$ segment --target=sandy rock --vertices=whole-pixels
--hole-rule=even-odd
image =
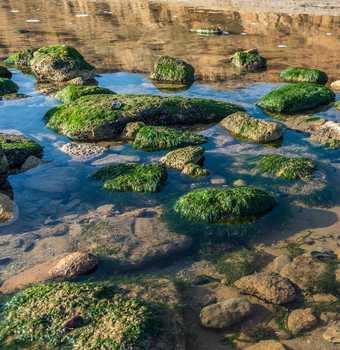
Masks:
[[[340,282],[340,267],[339,265],[336,271],[336,280]]]
[[[45,164],[51,162],[50,160],[43,160],[32,155],[33,156],[28,157],[24,163],[21,168],[21,171],[24,172],[34,168],[40,165]]]
[[[316,302],[333,302],[339,300],[334,295],[328,294],[314,294],[313,296],[313,300]]]
[[[310,330],[315,327],[318,322],[317,318],[312,313],[311,309],[297,309],[293,311],[292,311],[288,318],[288,322],[287,324],[290,331],[295,334]]]
[[[283,254],[275,258],[273,262],[268,265],[268,270],[269,270],[275,273],[280,274],[280,273],[284,267],[290,263],[290,259],[289,256]]]
[[[339,80],[332,82],[330,86],[331,86],[332,89],[336,90],[340,90],[340,80]]]
[[[280,275],[289,279],[301,289],[307,291],[315,292],[317,289],[317,281],[320,276],[326,271],[326,264],[319,261],[311,257],[302,255],[297,257],[290,263],[283,268]]]
[[[143,126],[145,126],[145,123],[136,121],[138,122],[133,122],[127,123],[123,130],[121,135],[120,136],[121,139],[126,140],[134,140],[135,137],[139,129]]]
[[[289,302],[295,299],[296,296],[294,287],[292,285],[289,280],[280,276],[273,274],[258,273],[250,276],[246,276],[235,282],[235,286],[239,289],[244,293],[256,296],[271,303],[280,304]]]
[[[340,342],[340,322],[336,323],[332,326],[328,327],[324,333],[323,334],[323,338],[328,341],[334,343],[339,344]]]
[[[264,340],[262,341],[261,341],[257,344],[251,346],[246,349],[248,350],[283,350],[287,349],[285,346],[277,341],[273,340]]]
[[[197,146],[190,146],[182,148],[170,152],[161,158],[160,157],[160,162],[166,165],[166,167],[182,171],[186,165],[191,164],[199,165],[203,164],[204,158],[203,153],[204,155],[204,148]]]
[[[64,152],[73,156],[88,156],[99,155],[104,153],[108,151],[108,148],[97,145],[80,145],[72,143],[68,143],[64,145],[63,145],[61,149]]]
[[[13,211],[15,206],[14,202],[7,196],[1,193],[0,194],[0,223],[7,221],[11,219],[13,215]]]
[[[241,186],[245,186],[246,184],[243,180],[239,179],[237,181],[236,179],[233,183],[233,186],[238,186],[236,187]]]
[[[200,316],[201,324],[206,327],[211,328],[220,329],[232,326],[240,321],[244,318],[249,315],[253,312],[253,305],[245,298],[241,297],[239,298],[234,298],[218,303],[207,306],[201,310]]]
[[[7,179],[9,166],[8,161],[2,148],[0,144],[0,184],[4,183],[6,180]]]
[[[224,177],[217,175],[212,176],[210,178],[210,182],[213,184],[224,184],[226,183],[226,179]]]
[[[86,79],[85,81],[82,77],[78,77],[74,78],[68,81],[68,84],[83,85],[87,84],[86,83]]]

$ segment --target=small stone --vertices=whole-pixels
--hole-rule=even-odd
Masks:
[[[296,309],[289,315],[287,324],[288,328],[293,334],[297,334],[306,331],[310,330],[315,327],[318,322],[317,318],[312,313],[311,309]]]
[[[10,220],[13,216],[14,209],[15,205],[13,201],[7,196],[1,193],[0,194],[0,223]]]
[[[287,332],[283,332],[279,334],[278,333],[278,338],[282,340],[289,340],[291,338],[291,334]]]
[[[330,86],[331,86],[332,89],[336,90],[340,90],[340,80],[339,80],[332,82]]]
[[[224,184],[226,183],[226,179],[224,177],[217,175],[212,176],[210,178],[210,182],[213,184]]]
[[[24,163],[21,168],[21,171],[24,172],[34,168],[40,165],[45,164],[51,162],[50,160],[43,160],[36,157],[32,155],[33,156],[29,156]]]
[[[182,173],[194,178],[204,177],[208,177],[211,173],[208,169],[203,169],[202,166],[190,163],[183,168]]]
[[[243,180],[239,179],[240,180],[236,180],[233,182],[233,186],[239,187],[240,186],[245,186],[246,184]]]
[[[75,316],[70,319],[62,324],[61,327],[66,328],[76,328],[83,322],[83,318],[80,316]]]
[[[313,296],[313,300],[316,302],[333,302],[338,300],[338,298],[333,295],[329,294],[314,294]]]
[[[248,350],[283,350],[287,349],[285,346],[277,341],[271,340],[264,340],[262,341],[261,341],[257,344],[251,346],[246,349]]]
[[[323,334],[323,338],[328,341],[334,343],[339,344],[340,342],[340,323],[337,323],[332,326],[328,327],[324,333]]]

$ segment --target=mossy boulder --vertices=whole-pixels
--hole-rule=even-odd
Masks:
[[[22,50],[18,52],[13,54],[7,58],[4,62],[5,63],[11,65],[19,65],[30,66],[34,53],[39,49],[31,48],[30,49]]]
[[[313,178],[313,172],[317,169],[317,165],[306,158],[291,158],[278,155],[266,155],[261,157],[261,161],[256,162],[256,166],[266,172],[271,173],[283,178],[295,180],[299,179],[302,180],[307,180]]]
[[[232,62],[234,66],[242,70],[249,71],[255,71],[257,70],[266,68],[266,59],[263,57],[255,53],[247,52],[237,52],[237,53],[233,55]]]
[[[21,166],[30,156],[34,156],[38,158],[42,157],[43,150],[41,146],[36,142],[22,135],[4,134],[0,134],[0,143],[8,160],[9,166],[11,168],[17,168]]]
[[[19,89],[18,85],[11,80],[7,78],[0,78],[0,95],[4,95],[9,94],[16,93]]]
[[[285,70],[280,73],[280,78],[287,82],[294,83],[305,83],[326,84],[328,80],[328,77],[326,73],[322,71],[315,69],[309,69],[297,67],[292,67]]]
[[[188,219],[196,222],[219,223],[239,223],[244,221],[253,220],[270,210],[275,206],[276,202],[273,198],[264,192],[255,188],[239,187],[238,188],[222,190],[211,189],[192,192],[182,196],[176,203],[174,209],[180,215]]]
[[[111,139],[119,136],[122,132],[127,123],[139,121],[149,125],[160,125],[207,123],[222,119],[233,112],[245,110],[237,105],[224,102],[195,98],[169,97],[163,97],[151,95],[115,95],[115,100],[121,101],[122,107],[116,110],[111,109],[112,95],[90,95],[81,97],[73,102],[52,108],[44,115],[44,120],[48,127],[69,137],[75,140],[82,141]]]
[[[186,83],[190,83],[195,80],[194,73],[194,68],[189,64],[184,61],[176,59],[172,57],[168,56],[160,56],[157,60],[151,73],[150,78],[159,81],[168,81]]]
[[[115,94],[114,92],[109,89],[96,86],[87,86],[71,84],[69,85],[63,89],[50,95],[50,97],[51,97],[60,101],[63,103],[68,103],[73,101],[83,96],[88,95],[95,95],[102,94],[100,95],[111,94]]]
[[[160,161],[164,164],[169,168],[181,171],[185,168],[184,167],[190,163],[193,164],[203,164],[204,160],[204,148],[196,146],[190,146],[178,149],[170,152],[161,158]]]
[[[90,175],[91,180],[92,179],[101,181],[101,185],[104,189],[112,191],[133,192],[146,192],[155,193],[160,191],[167,181],[167,171],[165,165],[156,164],[156,165],[132,163],[125,163],[121,164],[107,166],[99,169]]]
[[[205,177],[209,176],[212,173],[207,169],[203,169],[202,166],[196,164],[190,163],[183,168],[182,173],[194,178]]]
[[[199,145],[207,142],[209,138],[189,132],[162,126],[145,126],[140,128],[136,135],[133,145],[134,148],[146,151],[153,151],[170,150],[191,145]]]
[[[223,119],[220,123],[226,130],[230,132],[236,136],[247,139],[257,142],[264,143],[275,141],[281,139],[283,136],[283,129],[282,125],[277,123],[271,122],[265,120],[253,118],[249,114],[242,112],[237,112]]]
[[[257,102],[257,106],[261,108],[280,113],[288,113],[303,110],[310,110],[330,103],[335,100],[335,95],[333,91],[322,85],[306,83],[301,83],[299,84],[291,84],[280,87],[269,93]]]
[[[35,52],[33,58],[30,63],[31,67],[37,78],[39,80],[57,81],[58,82],[71,80],[77,77],[81,77],[84,81],[94,79],[96,73],[95,71],[95,67],[88,63],[80,53],[73,47],[62,45],[57,45],[55,46],[50,46],[44,47]]]
[[[12,75],[12,74],[6,67],[0,66],[0,78],[6,78],[11,79]]]

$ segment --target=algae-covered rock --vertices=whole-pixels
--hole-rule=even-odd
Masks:
[[[213,223],[220,222],[228,222],[232,223],[240,219],[264,213],[271,209],[275,206],[276,202],[273,198],[264,192],[255,188],[241,187],[224,190],[216,190],[214,189],[195,191],[182,196],[176,203],[174,208],[177,213],[184,217],[193,221]]]
[[[168,153],[159,160],[169,168],[174,169],[181,171],[185,168],[184,167],[190,163],[194,165],[197,164],[203,164],[204,160],[204,148],[196,146],[187,146],[189,147],[182,148],[172,151]]]
[[[201,166],[196,164],[190,163],[183,168],[182,173],[187,175],[191,177],[197,178],[202,177],[206,177],[212,174],[211,173],[208,169],[201,168],[203,167]]]
[[[206,36],[213,35],[218,35],[222,34],[222,30],[217,27],[201,27],[203,28],[198,28],[191,30],[194,32],[201,35],[208,35]]]
[[[333,91],[322,85],[306,83],[301,83],[299,84],[291,84],[280,87],[269,93],[257,102],[257,105],[262,108],[281,113],[285,113],[294,112],[302,110],[313,109],[320,106],[329,104],[334,101],[335,95]]]
[[[5,101],[18,100],[30,97],[29,95],[23,94],[13,93],[9,93],[11,94],[5,94],[7,95],[0,96],[0,101]]]
[[[41,146],[36,142],[22,135],[4,134],[0,134],[0,143],[8,160],[9,166],[10,168],[14,168],[19,167],[25,162],[27,158],[33,155],[38,158],[42,158],[42,153],[43,151]]]
[[[89,178],[101,181],[101,185],[104,189],[112,191],[135,192],[149,192],[154,193],[160,191],[167,181],[167,171],[165,165],[156,164],[156,165],[132,163],[123,163],[125,164],[112,165],[101,168],[92,173]]]
[[[0,184],[3,184],[6,180],[8,175],[9,165],[4,151],[0,143]]]
[[[334,107],[335,108],[339,110],[340,110],[340,100],[339,100],[335,102]]]
[[[286,69],[280,73],[280,78],[287,82],[294,83],[305,83],[326,84],[328,80],[327,74],[325,72],[315,69],[309,69],[297,67],[293,67]]]
[[[324,142],[324,147],[328,149],[339,149],[340,147],[340,140],[334,139],[328,139],[328,140]]]
[[[281,124],[276,123],[254,118],[246,113],[242,112],[237,112],[227,117],[220,122],[220,125],[233,134],[242,138],[248,139],[253,141],[262,143],[266,143],[281,139],[283,136],[283,128]]]
[[[261,69],[266,68],[266,59],[263,57],[255,53],[247,52],[237,52],[237,53],[233,55],[232,62],[234,66],[240,69],[248,71],[255,71]]]
[[[176,148],[183,147],[191,145],[197,145],[205,143],[208,141],[208,138],[203,136],[188,132],[162,126],[145,126],[140,128],[136,135],[133,145],[134,148],[146,151],[150,151],[171,150]]]
[[[54,93],[49,96],[62,102],[63,103],[68,103],[73,101],[83,96],[88,95],[95,95],[102,94],[100,95],[111,94],[115,94],[114,92],[109,89],[96,86],[87,86],[71,84],[66,87],[60,91]]]
[[[7,78],[0,78],[0,95],[4,95],[9,94],[16,93],[19,89],[18,85],[11,80]]]
[[[0,78],[6,78],[11,79],[12,75],[12,74],[6,67],[0,66]]]
[[[85,80],[89,80],[94,78],[96,73],[95,71],[95,67],[88,63],[80,53],[73,47],[61,45],[54,46],[50,46],[44,47],[35,52],[33,58],[30,63],[32,69],[38,80],[63,81],[68,81],[77,77],[81,77]]]
[[[58,132],[61,132],[67,136],[78,141],[99,140],[111,139],[120,135],[127,123],[139,121],[151,125],[159,125],[207,123],[217,120],[221,120],[229,114],[244,110],[241,106],[224,102],[195,98],[171,97],[163,97],[151,95],[115,95],[114,98],[123,104],[120,109],[111,109],[112,95],[90,95],[81,97],[73,102],[52,108],[45,114],[44,119],[47,126]]]
[[[26,34],[31,33],[31,31],[23,29],[16,29],[15,28],[14,33],[19,34]]]
[[[164,81],[169,81],[187,83],[193,82],[195,80],[194,73],[194,68],[189,64],[184,61],[173,58],[165,55],[158,58],[151,73],[150,78],[155,80]]]
[[[13,54],[7,58],[4,62],[5,63],[11,65],[26,65],[26,66],[30,65],[34,54],[38,49],[33,48],[29,48],[31,49],[22,50],[18,52]]]
[[[297,180],[298,179],[303,180],[307,180],[313,178],[313,172],[317,169],[317,165],[306,158],[291,158],[278,155],[265,155],[261,157],[260,161],[256,162],[256,166],[266,172],[271,173],[284,178],[289,179]]]

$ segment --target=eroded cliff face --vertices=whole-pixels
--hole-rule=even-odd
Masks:
[[[139,0],[133,1],[120,0],[100,1],[63,1],[47,2],[43,0],[10,1],[0,5],[0,58],[5,58],[14,52],[29,47],[39,47],[61,43],[75,46],[93,64],[102,72],[123,71],[148,74],[158,54],[169,54],[189,62],[195,67],[198,80],[216,84],[217,88],[235,88],[249,82],[278,81],[278,73],[289,66],[308,66],[326,71],[330,78],[330,82],[340,78],[340,68],[337,64],[340,48],[340,17],[328,15],[298,14],[295,8],[305,11],[304,7],[289,4],[294,2],[279,2],[277,8],[280,13],[282,3],[287,3],[286,11],[292,9],[290,14],[268,13],[261,13],[261,6],[255,11],[256,0],[245,6],[226,0],[205,1],[205,7],[193,5],[189,2],[167,1],[162,0],[157,2]],[[268,59],[268,70],[262,73],[247,75],[240,79],[239,74],[225,58],[239,49],[248,49],[256,46],[261,54]],[[228,31],[230,35],[205,37],[192,33],[191,28],[217,26],[224,30]],[[312,13],[327,12],[329,7],[308,7]],[[14,30],[20,28],[32,30],[32,34],[15,34]],[[239,12],[229,10],[238,8]],[[332,9],[335,15],[338,9]],[[29,22],[33,20],[40,22]]]

